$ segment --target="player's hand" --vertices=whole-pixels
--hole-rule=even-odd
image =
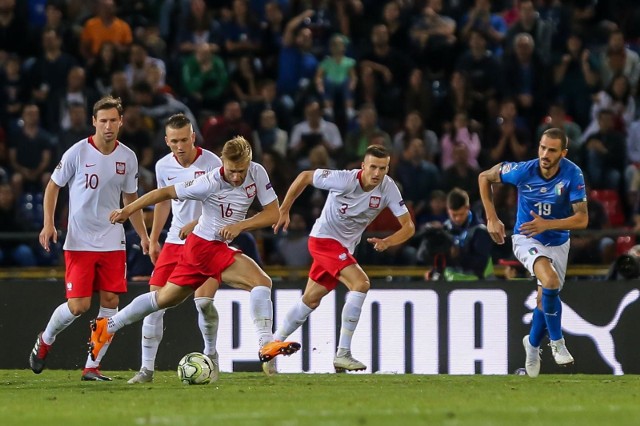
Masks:
[[[373,244],[373,248],[378,252],[382,252],[386,250],[390,246],[384,239],[372,237],[373,238],[368,238],[367,241],[368,243]]]
[[[520,233],[528,237],[529,238],[538,235],[546,230],[546,220],[531,210],[530,213],[534,219],[528,222],[522,224],[519,228]]]
[[[51,240],[55,243],[57,243],[57,231],[53,225],[48,225],[50,226],[45,225],[42,230],[39,236],[39,241],[44,250],[48,252],[50,251],[49,241]]]
[[[230,241],[231,241],[237,237],[242,231],[242,226],[237,223],[233,224],[231,224],[226,226],[221,229],[220,229],[219,233],[225,240]]]
[[[145,255],[149,254],[150,242],[148,238],[144,238],[143,240],[141,237],[141,246],[143,254]]]
[[[498,220],[487,220],[487,229],[491,238],[495,243],[500,244],[504,244],[506,235],[504,225],[502,221]]]
[[[126,210],[124,209],[117,209],[113,211],[112,211],[110,215],[110,221],[112,224],[119,223],[123,223],[128,219],[130,215],[124,211]]]
[[[161,249],[161,247],[158,241],[150,241],[149,248],[149,254],[151,262],[155,265],[159,256]]]
[[[179,232],[179,237],[182,241],[186,239],[188,235],[192,233],[197,223],[197,221],[192,221],[181,228]]]
[[[281,228],[285,233],[287,231],[289,226],[290,220],[290,216],[288,212],[282,212],[281,210],[280,215],[278,221],[273,225],[272,226],[274,233],[276,235]]]

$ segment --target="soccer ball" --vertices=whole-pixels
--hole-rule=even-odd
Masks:
[[[184,356],[179,362],[177,372],[179,378],[183,384],[193,385],[198,384],[207,384],[210,382],[213,369],[213,363],[206,355],[197,352],[193,352]]]

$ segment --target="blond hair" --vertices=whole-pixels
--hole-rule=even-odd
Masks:
[[[247,161],[250,161],[252,157],[252,151],[251,146],[245,138],[241,136],[235,136],[235,137],[227,141],[223,147],[222,152],[222,158],[225,160],[236,163]]]

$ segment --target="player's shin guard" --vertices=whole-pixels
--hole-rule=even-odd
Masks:
[[[203,337],[204,345],[204,354],[208,355],[212,355],[216,353],[216,344],[219,321],[219,316],[214,304],[213,298],[203,297],[198,297],[193,299],[198,313],[198,324]]]
[[[284,341],[300,327],[304,324],[310,314],[314,310],[308,307],[300,298],[295,305],[287,312],[283,323],[280,328],[278,328],[274,334],[275,341],[276,340]]]
[[[96,357],[95,361],[91,359],[91,355],[88,356],[85,364],[85,368],[99,368],[102,359],[106,353],[109,347],[111,342],[106,342]],[[111,318],[118,313],[118,308],[106,308],[101,306],[99,310],[98,317],[101,318]]]
[[[358,323],[364,301],[366,297],[366,293],[352,291],[347,294],[345,304],[342,313],[342,322],[338,347],[338,355],[342,355],[342,353],[350,351],[352,337]]]
[[[558,340],[562,338],[561,322],[562,306],[559,294],[560,289],[554,289],[542,288],[542,305],[546,324],[550,340]]]
[[[259,346],[262,347],[273,340],[273,307],[271,299],[271,288],[264,286],[255,286],[250,293],[250,307],[253,320],[259,340]]]
[[[543,338],[547,332],[547,327],[544,312],[537,307],[533,311],[530,334],[529,335],[529,341],[531,345],[535,347],[539,347]]]
[[[165,309],[161,309],[146,316],[143,321],[142,330],[141,346],[142,352],[142,358],[141,367],[153,372],[155,368],[155,361],[157,354],[158,348],[163,336],[163,320]]]

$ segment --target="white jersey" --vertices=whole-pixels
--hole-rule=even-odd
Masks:
[[[101,153],[93,143],[92,136],[78,142],[67,150],[52,174],[51,180],[60,187],[69,186],[69,203],[68,230],[64,245],[64,250],[89,251],[104,251],[125,250],[125,234],[122,224],[111,224],[109,217],[112,211],[120,208],[121,193],[133,193],[137,192],[138,168],[137,159],[134,152],[124,145],[116,141],[115,149],[108,155]]]
[[[157,187],[160,188],[192,180],[211,171],[216,168],[222,166],[222,162],[217,155],[207,150],[197,147],[196,158],[190,166],[185,168],[178,161],[172,152],[168,154],[159,160],[156,164]],[[175,199],[171,201],[172,222],[165,242],[176,244],[184,244],[186,241],[179,238],[179,233],[181,228],[199,217],[202,211],[202,202],[193,200],[177,200]]]
[[[194,230],[194,234],[209,241],[225,241],[218,232],[225,226],[236,223],[245,219],[247,212],[256,196],[263,207],[278,199],[266,171],[262,165],[251,162],[245,180],[241,186],[234,187],[223,178],[224,171],[222,167],[216,169],[196,179],[175,185],[176,194],[180,200],[199,200],[203,203],[201,216]]]
[[[313,186],[320,189],[328,190],[329,194],[320,216],[315,222],[310,235],[319,238],[330,238],[336,240],[353,253],[365,229],[387,205],[395,216],[399,217],[408,212],[397,185],[390,177],[385,176],[382,183],[369,192],[363,190],[360,179],[361,170],[339,170],[317,169],[313,175]]]

